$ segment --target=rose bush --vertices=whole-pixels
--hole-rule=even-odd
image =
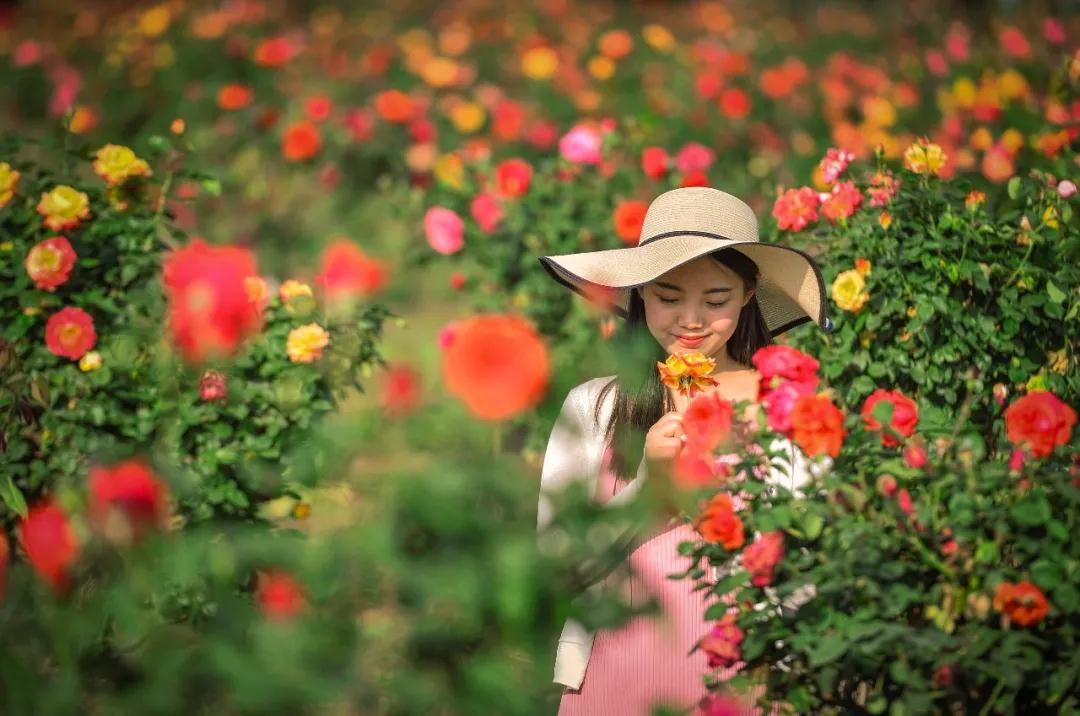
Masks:
[[[80,485],[92,463],[115,459],[134,449],[153,449],[159,467],[178,476],[179,515],[191,520],[215,516],[255,518],[261,504],[290,492],[288,455],[351,388],[382,361],[376,345],[387,310],[380,305],[355,300],[363,295],[348,261],[336,262],[319,287],[331,301],[316,300],[307,286],[307,297],[287,298],[272,294],[248,248],[212,247],[196,239],[186,243],[164,207],[171,182],[200,178],[184,167],[180,153],[166,147],[148,162],[113,146],[91,166],[99,176],[89,181],[22,156],[18,142],[8,141],[0,149],[7,174],[17,176],[0,211],[0,255],[0,362],[5,390],[0,396],[0,487],[4,523],[9,525],[40,497],[68,485]]]
[[[789,403],[768,401],[768,395],[807,375],[791,366],[818,367],[815,360],[785,346],[786,360],[770,360],[767,348],[759,354],[765,408],[751,441],[768,446],[776,436],[788,437],[815,462],[796,490],[759,480],[764,460],[788,469],[785,451],[740,450],[741,460],[683,495],[701,540],[680,545],[693,564],[680,578],[692,578],[712,599],[705,616],[717,625],[699,641],[712,667],[736,666],[739,673],[726,682],[710,679],[719,692],[764,684],[760,703],[787,703],[800,713],[842,713],[854,708],[873,713],[1071,713],[1079,707],[1074,656],[1078,649],[1080,553],[1072,536],[1080,524],[1080,435],[1075,408],[1049,391],[1033,388],[1003,408],[991,402],[994,437],[966,416],[983,385],[969,378],[960,419],[944,423],[897,389],[876,389],[858,411],[843,412],[815,387]],[[713,396],[695,397],[685,421],[688,436],[697,433],[694,405]],[[718,580],[706,576],[708,563],[723,570]],[[735,510],[734,495],[745,507]]]

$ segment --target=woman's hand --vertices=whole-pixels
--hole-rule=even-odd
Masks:
[[[670,411],[662,416],[647,432],[644,443],[644,453],[650,474],[657,474],[670,475],[676,460],[683,447],[685,436],[682,425],[683,413],[676,411]]]

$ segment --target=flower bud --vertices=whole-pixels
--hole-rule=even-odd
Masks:
[[[227,397],[227,384],[225,376],[217,370],[207,370],[202,376],[200,382],[200,397],[202,401],[222,400]]]
[[[882,474],[877,481],[877,488],[880,494],[891,498],[895,493],[897,489],[897,482],[895,477],[890,474]]]

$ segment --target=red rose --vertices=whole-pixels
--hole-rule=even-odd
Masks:
[[[412,412],[419,406],[421,398],[421,374],[412,366],[403,364],[390,366],[384,375],[380,397],[380,406],[387,412],[393,415],[404,415]]]
[[[664,177],[668,171],[670,161],[667,151],[661,147],[648,147],[643,150],[641,161],[642,169],[645,175],[653,179],[660,179]]]
[[[512,198],[520,197],[526,193],[530,186],[533,170],[530,164],[523,159],[513,158],[501,162],[496,169],[496,184],[498,193],[503,197]]]
[[[274,570],[266,572],[257,573],[256,600],[263,614],[269,618],[277,620],[283,620],[291,618],[303,611],[304,605],[304,593],[300,584],[290,575],[281,571]]]
[[[617,236],[623,241],[631,245],[635,245],[639,242],[643,223],[648,207],[644,202],[636,201],[624,201],[617,206],[613,215],[613,220]]]
[[[871,431],[882,430],[881,424],[872,414],[875,406],[881,402],[890,402],[893,406],[893,412],[889,427],[896,432],[906,437],[911,436],[916,428],[918,420],[918,409],[916,403],[899,391],[877,389],[865,400],[861,413],[866,429]],[[893,436],[882,432],[882,444],[888,447],[896,447],[901,443]]]
[[[345,239],[340,239],[332,242],[322,254],[320,272],[315,279],[315,283],[323,287],[326,296],[331,301],[342,298],[371,296],[379,292],[387,282],[388,270],[383,262],[368,256],[355,244]]]
[[[1067,444],[1070,440],[1072,427],[1077,423],[1077,414],[1072,408],[1048,391],[1034,391],[1013,402],[1005,411],[1005,419],[1008,438],[1015,444],[1029,447],[1034,457],[1047,457],[1052,453],[1055,447]]]
[[[46,324],[45,333],[47,349],[56,356],[77,360],[94,347],[97,337],[91,316],[80,308],[66,307],[51,315]]]
[[[20,539],[32,568],[56,591],[61,591],[66,588],[68,581],[68,570],[77,557],[79,550],[75,535],[66,515],[61,508],[47,500],[32,507],[20,525]]]
[[[168,493],[165,487],[141,459],[133,459],[109,466],[95,466],[90,469],[88,483],[90,500],[89,515],[94,525],[108,533],[112,527],[110,520],[119,517],[125,526],[137,538],[145,529],[163,526],[168,514]]]
[[[731,402],[723,398],[715,390],[697,396],[690,402],[683,416],[683,427],[686,437],[685,451],[691,454],[700,455],[711,453],[730,439],[734,416],[734,409]]]
[[[211,246],[196,238],[190,244],[168,253],[163,264],[163,279],[169,300],[169,331],[174,343],[179,346],[188,360],[199,363],[210,354],[227,354],[232,352],[242,340],[259,330],[261,319],[257,304],[253,303],[245,287],[245,279],[258,275],[253,254],[248,249],[234,246]]]
[[[819,380],[817,373],[820,364],[816,359],[792,347],[780,344],[775,344],[759,349],[752,358],[752,362],[761,375],[761,392],[764,393],[778,386],[781,379],[789,380],[816,388]]]
[[[282,154],[285,159],[292,161],[304,161],[314,156],[320,151],[322,144],[321,134],[317,126],[306,120],[300,120],[293,123],[286,128],[282,138]]]

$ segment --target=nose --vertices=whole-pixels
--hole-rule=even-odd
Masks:
[[[695,330],[702,327],[703,323],[697,308],[691,305],[685,305],[679,316],[679,323],[681,327],[687,330]]]

